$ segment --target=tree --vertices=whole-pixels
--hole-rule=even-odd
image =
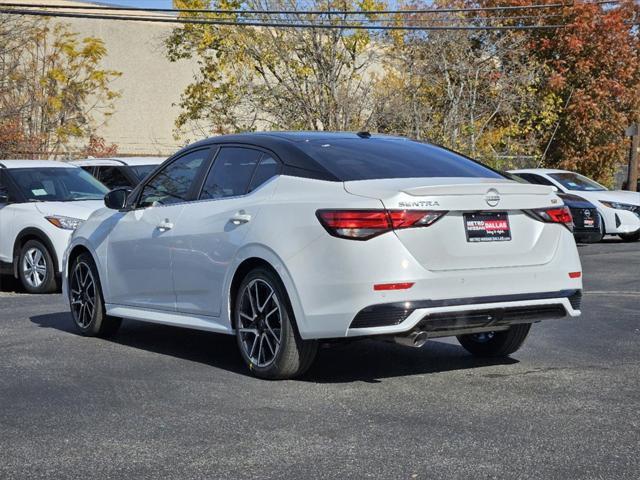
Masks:
[[[501,159],[524,154],[531,155],[539,154],[540,138],[556,119],[554,112],[558,99],[552,95],[541,97],[535,85],[544,72],[542,66],[531,61],[527,54],[527,38],[518,32],[472,31],[435,31],[431,32],[395,32],[385,58],[386,75],[377,85],[377,110],[374,117],[378,129],[384,131],[432,141],[491,163],[498,167],[507,167]],[[419,8],[423,4],[414,4],[411,8]]]
[[[629,124],[640,119],[640,42],[634,20],[640,12],[640,6],[631,0],[623,0],[617,5],[600,5],[593,2],[577,2],[561,9],[553,9],[554,17],[541,19],[542,23],[565,24],[568,28],[530,31],[529,55],[536,61],[544,65],[548,73],[540,79],[538,87],[542,92],[560,97],[564,108],[560,107],[556,135],[548,135],[549,149],[543,160],[544,166],[564,168],[581,172],[607,184],[611,183],[615,171],[620,164],[625,162],[628,146],[623,136],[624,130]],[[509,0],[494,3],[512,5],[527,4],[526,0]]]
[[[118,146],[115,144],[107,144],[105,139],[96,135],[90,135],[88,144],[84,148],[81,153],[82,157],[106,158],[116,156],[118,151]]]
[[[373,108],[372,99],[375,59],[380,50],[372,47],[372,35],[366,31],[325,30],[263,27],[258,28],[203,25],[185,25],[175,29],[166,42],[169,59],[197,58],[200,68],[195,80],[183,93],[180,104],[182,111],[175,124],[180,131],[198,124],[201,132],[219,133],[260,128],[328,130],[361,129],[367,125]],[[209,6],[216,9],[296,9],[299,3],[294,0],[281,0],[270,2],[261,0],[235,1],[175,0],[175,6],[182,8],[205,8]],[[359,8],[369,10],[380,8],[383,4],[368,0],[356,1],[318,1],[311,2],[310,9],[317,10]],[[202,18],[235,18],[230,14],[202,14]],[[345,18],[326,14],[324,22],[344,22]],[[293,15],[293,20],[308,21],[307,15]],[[274,20],[270,17],[258,15],[256,20]]]
[[[110,89],[110,83],[121,74],[111,70],[101,69],[100,65],[107,52],[103,42],[94,36],[81,39],[64,24],[51,24],[47,22],[16,20],[6,15],[0,17],[0,35],[4,48],[0,48],[0,76],[2,83],[0,90],[0,126],[17,129],[21,140],[14,145],[17,150],[3,150],[1,155],[8,156],[57,157],[75,142],[92,134],[98,126],[98,118],[106,119],[113,113],[114,101],[120,94]],[[31,147],[27,150],[20,150],[27,144]]]

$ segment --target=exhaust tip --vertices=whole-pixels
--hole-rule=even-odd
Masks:
[[[422,347],[426,343],[429,338],[428,333],[424,331],[413,331],[401,336],[397,336],[393,337],[393,341],[398,344],[411,347],[418,348]]]
[[[423,331],[421,331],[416,333],[413,339],[414,345],[417,349],[418,348],[422,347],[427,341],[429,337],[427,333]]]

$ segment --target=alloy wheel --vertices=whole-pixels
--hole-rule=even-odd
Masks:
[[[93,319],[96,301],[96,287],[94,278],[90,268],[86,263],[81,262],[76,265],[72,274],[70,285],[71,308],[74,319],[81,328],[86,329],[90,324]]]
[[[33,288],[39,288],[45,281],[47,274],[47,265],[45,257],[43,253],[40,249],[33,247],[35,248],[29,248],[25,253],[22,260],[22,270],[24,278],[28,285]]]
[[[259,367],[265,367],[274,362],[281,347],[282,339],[282,314],[281,305],[277,295],[272,286],[263,279],[255,279],[248,283],[240,294],[241,300],[238,313],[237,327],[241,345],[245,354],[253,364]]]

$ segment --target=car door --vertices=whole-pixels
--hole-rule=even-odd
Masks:
[[[210,148],[201,148],[186,153],[174,159],[141,186],[133,207],[130,211],[120,212],[108,236],[107,269],[107,276],[109,296],[107,303],[152,309],[175,310],[175,294],[173,286],[171,269],[175,247],[175,232],[181,220],[181,213],[186,203],[194,198],[196,187],[210,156]]]
[[[274,155],[257,149],[240,146],[223,146],[217,154],[204,182],[198,202],[188,205],[180,231],[173,269],[178,312],[219,317],[224,296],[223,285],[229,268],[251,227],[251,221],[259,214],[260,206],[273,192],[273,185],[264,184],[281,171],[281,163]]]

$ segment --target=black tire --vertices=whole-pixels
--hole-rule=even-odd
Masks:
[[[625,242],[635,242],[639,240],[640,240],[640,230],[634,233],[624,234],[619,234],[619,237]]]
[[[289,379],[302,375],[311,365],[316,355],[318,347],[317,341],[302,339],[299,334],[294,316],[286,290],[278,276],[268,269],[260,267],[249,272],[242,281],[234,298],[233,321],[238,346],[244,362],[255,376],[266,379]],[[264,355],[261,362],[261,354],[257,352],[257,359],[252,356],[259,340],[261,350],[264,346]],[[251,301],[247,295],[251,295],[249,289],[257,289],[258,301]],[[267,362],[267,355],[273,355],[271,361]],[[278,307],[277,313],[271,314],[268,310],[272,312]],[[260,300],[265,300],[260,310]],[[275,352],[270,345],[275,344]],[[270,287],[272,295],[268,295]],[[268,343],[271,350],[267,350]]]
[[[506,357],[517,351],[523,344],[530,330],[532,324],[521,324],[510,327],[507,331],[490,332],[483,334],[475,334],[461,335],[457,337],[458,341],[464,348],[475,356],[484,357]]]
[[[121,324],[121,319],[106,315],[98,272],[92,257],[87,253],[82,253],[75,260],[70,269],[68,290],[71,313],[74,324],[79,333],[85,336],[93,336],[106,337],[114,335],[118,330]],[[89,297],[93,298],[93,306],[89,313],[90,304]],[[84,301],[84,310],[78,305],[78,301]],[[94,287],[89,287],[89,278]],[[84,277],[85,283],[81,282]]]
[[[598,243],[602,241],[605,235],[605,226],[604,219],[600,213],[597,213],[598,218],[599,222],[599,232],[598,236],[589,241],[588,243]]]
[[[37,240],[28,240],[21,248],[18,259],[18,272],[19,278],[24,288],[28,293],[37,294],[53,293],[59,290],[59,283],[55,266],[52,256],[47,247],[41,242]]]

